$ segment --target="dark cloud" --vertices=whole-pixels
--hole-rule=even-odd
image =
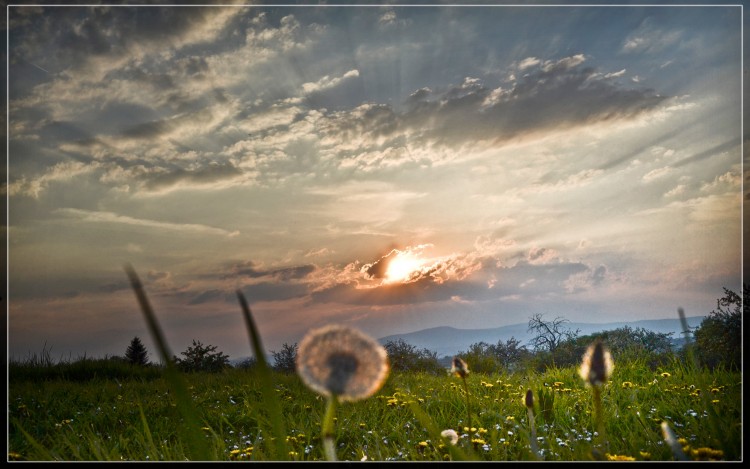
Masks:
[[[361,142],[357,148],[338,152],[339,158],[344,159],[371,152],[383,151],[386,146],[403,146],[407,141],[415,145],[439,145],[451,148],[481,141],[499,144],[520,136],[617,119],[628,119],[656,108],[668,98],[646,88],[629,88],[598,72],[594,67],[582,67],[583,56],[574,56],[538,67],[516,81],[497,89],[488,88],[478,79],[467,77],[462,83],[437,92],[423,86],[404,100],[404,111],[398,112],[388,104],[364,104],[347,112],[328,113],[320,128],[321,133],[332,140]],[[608,162],[607,166],[613,166],[633,157],[629,154]]]
[[[708,149],[685,158],[673,164],[672,167],[678,167],[682,166],[707,158],[714,156],[723,152],[731,150],[740,146],[740,141],[738,137],[737,139],[731,139]]]
[[[19,21],[22,15],[25,26],[22,30],[14,29],[13,40],[21,46],[13,49],[13,54],[24,57],[32,61],[42,60],[46,69],[53,73],[78,68],[94,58],[99,57],[114,59],[125,56],[137,46],[171,46],[176,38],[182,37],[193,29],[209,23],[222,13],[221,9],[204,6],[184,7],[115,8],[100,6],[68,6],[64,8],[46,7],[34,16],[26,15],[26,8],[10,8],[9,19]],[[59,45],[55,57],[50,57],[46,52],[50,43]]]
[[[371,279],[380,279],[385,278],[388,266],[391,259],[397,255],[398,251],[394,249],[386,255],[371,264],[367,264],[363,267],[362,271],[366,274],[366,278]]]
[[[99,291],[103,293],[113,293],[118,291],[127,290],[131,288],[130,284],[124,281],[120,282],[115,282],[104,284],[99,287]]]
[[[285,268],[275,269],[257,269],[252,261],[247,262],[235,265],[230,268],[231,273],[224,275],[223,278],[245,277],[252,278],[257,278],[270,277],[282,282],[288,282],[294,280],[304,279],[318,268],[311,264]]]
[[[310,301],[314,303],[335,303],[359,305],[383,305],[414,304],[426,302],[448,301],[452,296],[461,295],[461,297],[478,295],[481,290],[486,288],[471,282],[446,282],[439,285],[428,278],[424,277],[419,280],[407,283],[401,283],[387,284],[372,288],[358,288],[353,284],[340,284],[313,292],[310,296]]]
[[[242,286],[241,290],[250,302],[265,301],[283,301],[298,298],[302,298],[308,295],[309,291],[307,286],[303,284],[287,283],[276,283],[264,282]]]
[[[215,299],[222,297],[224,295],[224,291],[214,289],[213,290],[209,290],[201,293],[192,298],[187,304],[192,305],[202,304]]]
[[[598,78],[594,68],[575,66],[556,66],[526,75],[507,92],[488,102],[491,90],[474,82],[453,88],[431,103],[433,108],[429,114],[425,112],[425,106],[403,117],[415,128],[424,126],[423,118],[414,119],[415,112],[418,118],[428,114],[436,123],[430,130],[431,136],[444,143],[463,143],[471,139],[486,139],[501,141],[529,132],[536,132],[548,129],[569,127],[599,121],[631,117],[654,108],[666,99],[651,90],[624,88],[613,81]]]
[[[226,179],[230,179],[241,175],[242,171],[229,162],[213,162],[195,170],[179,168],[170,168],[164,174],[149,174],[144,186],[147,190],[156,191],[172,187],[183,182],[193,184],[209,184]]]
[[[600,285],[604,280],[607,273],[607,269],[605,265],[600,265],[593,271],[591,277],[593,285]]]
[[[163,119],[143,123],[132,126],[124,130],[121,135],[126,138],[135,139],[151,140],[164,134],[168,133],[178,127],[179,123],[174,119]]]

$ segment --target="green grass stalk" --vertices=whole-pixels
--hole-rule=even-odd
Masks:
[[[156,344],[165,367],[164,376],[174,392],[176,405],[185,424],[176,423],[177,430],[187,444],[186,452],[191,460],[203,461],[216,460],[216,454],[212,454],[207,441],[201,431],[202,424],[199,417],[200,413],[193,403],[183,377],[176,368],[172,355],[141,282],[132,266],[126,264],[125,269],[147,323],[148,328]]]
[[[272,457],[276,460],[288,460],[288,453],[285,445],[286,431],[280,404],[275,392],[272,374],[265,355],[262,344],[260,335],[245,297],[242,292],[238,290],[237,294],[242,310],[254,355],[257,361],[257,371],[260,376],[261,388],[261,392],[269,413],[272,429],[271,429],[274,440],[274,444],[272,448]]]

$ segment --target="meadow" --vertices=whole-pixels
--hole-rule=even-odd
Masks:
[[[552,369],[538,375],[470,374],[466,379],[473,427],[467,427],[467,401],[462,381],[447,371],[444,377],[420,373],[391,373],[378,393],[366,400],[340,404],[336,417],[336,453],[340,461],[437,461],[463,459],[489,461],[581,461],[594,459],[672,461],[676,456],[665,441],[660,424],[668,422],[688,459],[695,460],[741,461],[741,373],[695,369],[676,360],[672,365],[655,371],[640,363],[616,363],[616,368],[602,391],[603,435],[595,430],[591,389],[585,385],[575,368]],[[78,378],[71,371],[68,376],[45,379],[16,364],[18,379],[11,378],[9,389],[9,460],[108,461],[175,461],[196,460],[185,419],[179,411],[173,388],[160,370],[133,371],[133,376]],[[256,370],[230,369],[220,373],[191,373],[183,376],[199,422],[200,437],[205,441],[203,460],[239,461],[270,460],[316,461],[326,459],[321,443],[321,423],[326,406],[324,398],[307,388],[296,374],[272,373],[273,391],[281,410],[282,425],[275,425],[262,388],[268,377]],[[528,389],[533,390],[537,452],[532,450],[530,424],[524,397]],[[454,429],[460,437],[455,447],[439,435],[444,429]],[[285,428],[284,436],[275,437],[274,428]],[[540,395],[551,396],[542,404]]]
[[[310,333],[299,346],[296,372],[281,373],[268,366],[260,337],[244,296],[237,292],[257,364],[247,369],[229,367],[219,372],[183,372],[178,369],[136,273],[127,271],[163,365],[140,366],[113,359],[83,359],[66,363],[53,363],[48,353],[9,363],[8,408],[8,461],[447,461],[451,460],[504,461],[742,461],[742,372],[698,366],[697,360],[675,358],[656,367],[640,359],[622,360],[611,356],[601,341],[579,366],[551,367],[542,372],[472,373],[471,364],[454,357],[452,369],[436,374],[388,370],[386,351],[372,339],[342,326]]]

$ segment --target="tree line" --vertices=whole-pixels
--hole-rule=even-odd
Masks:
[[[527,370],[543,371],[551,367],[564,367],[577,365],[589,344],[598,338],[604,341],[612,353],[624,361],[641,360],[653,369],[676,358],[687,358],[689,354],[701,365],[712,369],[721,366],[731,370],[739,370],[741,366],[742,320],[742,301],[748,297],[748,285],[743,285],[743,297],[724,287],[724,297],[717,300],[717,305],[695,330],[684,331],[693,337],[678,348],[674,347],[672,333],[658,333],[642,328],[623,327],[588,335],[580,335],[580,331],[567,328],[568,320],[559,316],[549,320],[539,313],[529,318],[528,331],[533,335],[527,346],[513,337],[493,344],[484,342],[475,343],[456,355],[471,365],[472,370],[479,373],[502,372],[512,373]],[[409,344],[402,339],[387,341],[384,345],[393,371],[416,371],[437,374],[445,373],[445,359],[439,359],[436,352]],[[218,350],[216,345],[205,345],[194,339],[192,345],[173,359],[178,368],[187,372],[216,372],[231,367],[228,355]],[[292,374],[295,370],[297,344],[284,343],[280,350],[271,352],[274,370]],[[148,365],[148,352],[139,338],[135,336],[125,352],[125,360],[134,365]],[[250,357],[238,363],[235,367],[249,369],[256,365],[256,358]]]

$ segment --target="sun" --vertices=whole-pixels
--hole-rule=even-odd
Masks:
[[[418,271],[422,265],[422,261],[419,259],[408,253],[398,253],[388,264],[385,276],[385,282],[392,283],[403,282],[409,280],[413,273]]]

